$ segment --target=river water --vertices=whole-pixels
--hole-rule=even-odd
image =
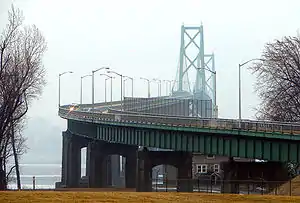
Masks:
[[[55,188],[55,182],[59,182],[61,178],[61,164],[21,164],[20,166],[21,180],[21,185],[22,189],[29,189],[33,188],[33,176],[35,176],[36,189],[51,189]],[[12,179],[9,183],[8,187],[11,189],[15,189],[16,187],[16,181],[14,176],[12,176]],[[83,165],[81,171],[82,175],[85,174],[85,168]]]

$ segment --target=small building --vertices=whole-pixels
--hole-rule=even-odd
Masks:
[[[192,178],[195,179],[202,177],[205,178],[211,175],[212,174],[222,174],[222,172],[220,169],[220,163],[228,161],[229,158],[225,156],[207,155],[202,154],[198,153],[194,153],[192,165]],[[166,174],[168,179],[171,180],[176,180],[177,178],[177,168],[176,168],[172,166],[159,166],[160,169],[156,175],[153,174],[153,178],[159,174],[163,174],[162,175]],[[244,158],[234,157],[234,160],[237,161],[247,162],[254,161],[253,159],[248,159]]]
[[[222,171],[220,169],[220,163],[228,161],[229,158],[226,156],[206,155],[198,153],[194,153],[193,159],[193,163],[192,170],[193,178],[197,178],[202,175],[209,175],[214,173],[221,174],[222,174]],[[250,159],[235,157],[234,156],[234,160],[237,161],[247,162],[253,161],[255,160]]]

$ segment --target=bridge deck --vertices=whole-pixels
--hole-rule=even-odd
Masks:
[[[111,103],[106,103],[98,104],[94,107],[97,112],[87,111],[86,108],[93,108],[87,105],[74,110],[70,110],[71,105],[62,106],[59,110],[59,115],[63,118],[68,119],[72,119],[80,121],[89,122],[106,123],[122,125],[138,126],[142,127],[161,128],[173,130],[179,130],[195,132],[223,133],[251,136],[256,136],[274,138],[294,140],[300,140],[300,124],[273,122],[264,121],[242,120],[241,122],[241,126],[239,126],[239,120],[229,119],[214,119],[206,118],[186,117],[159,115],[131,112],[123,112],[121,109],[121,101],[112,103],[113,111],[107,111],[111,107]],[[103,113],[99,109],[106,109]]]

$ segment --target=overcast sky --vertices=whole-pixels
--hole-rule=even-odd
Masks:
[[[80,76],[90,74],[92,70],[104,66],[108,66],[120,73],[136,78],[134,90],[135,96],[147,96],[146,83],[138,79],[139,77],[156,78],[171,80],[175,78],[176,71],[179,59],[180,33],[180,27],[183,23],[187,25],[199,25],[203,23],[204,29],[205,53],[215,52],[215,56],[217,75],[217,103],[219,107],[219,117],[226,118],[238,118],[238,63],[254,58],[259,57],[265,43],[287,35],[295,35],[299,26],[300,12],[300,1],[253,0],[249,1],[217,0],[163,0],[140,1],[128,0],[124,1],[120,0],[80,0],[20,0],[14,1],[0,0],[0,23],[1,29],[6,22],[6,15],[11,3],[14,2],[16,6],[23,10],[26,24],[36,24],[43,33],[48,43],[48,48],[44,58],[44,64],[47,71],[47,85],[40,100],[34,102],[29,112],[30,117],[43,117],[65,129],[65,123],[57,116],[58,90],[58,73],[65,71],[73,71],[75,74],[63,75],[61,83],[61,104],[79,103]],[[257,106],[259,101],[254,92],[253,86],[255,79],[246,68],[242,71],[242,118],[252,118],[255,112],[253,108]],[[95,79],[95,101],[99,102],[104,100],[104,78],[97,73]],[[91,78],[84,78],[83,103],[91,103]],[[114,99],[119,99],[119,80],[114,80]],[[157,88],[153,84],[151,94],[156,95]]]

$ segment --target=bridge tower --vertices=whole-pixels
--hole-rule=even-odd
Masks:
[[[204,34],[203,25],[199,26],[187,26],[181,25],[181,36],[180,51],[179,62],[175,81],[174,81],[172,90],[172,94],[178,96],[188,96],[192,95],[196,100],[210,101],[210,107],[208,107],[212,109],[212,117],[217,117],[216,90],[216,81],[215,60],[214,53],[210,54],[205,54],[204,45]],[[191,76],[197,76],[194,78],[195,82],[190,82],[188,74],[189,72]],[[193,86],[193,91],[191,91],[191,86]]]

